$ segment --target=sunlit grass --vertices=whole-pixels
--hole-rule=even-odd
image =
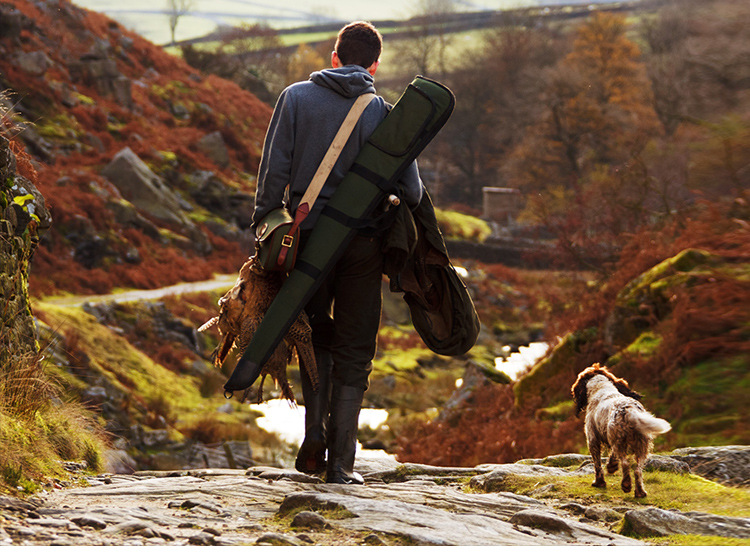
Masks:
[[[46,370],[39,355],[20,357],[0,369],[0,494],[32,493],[40,489],[40,484],[52,478],[65,476],[63,461],[85,461],[89,470],[94,472],[102,469],[102,454],[105,448],[105,434],[92,415],[77,403],[61,402],[63,391]]]
[[[62,308],[39,302],[36,307],[44,313],[44,321],[64,336],[76,335],[78,349],[88,355],[91,370],[100,374],[109,382],[118,385],[124,392],[133,392],[146,403],[162,398],[169,399],[170,404],[179,410],[194,409],[207,402],[199,395],[197,377],[178,375],[157,364],[142,352],[134,347],[124,338],[107,327],[100,324],[95,319],[78,308]]]
[[[479,242],[483,242],[491,233],[491,229],[488,223],[476,217],[454,211],[437,208],[435,210],[437,221],[446,238],[451,239]]]
[[[509,477],[503,484],[505,490],[542,499],[548,498],[572,500],[587,505],[594,504],[598,505],[624,507],[635,509],[653,506],[666,510],[674,509],[682,512],[691,511],[705,512],[734,517],[750,518],[750,490],[724,486],[697,476],[654,471],[644,473],[644,485],[648,495],[645,499],[635,499],[632,493],[626,495],[620,488],[621,473],[606,477],[607,489],[592,488],[593,475],[562,477],[557,476],[535,477],[517,476]],[[540,493],[536,493],[546,486],[552,486]]]
[[[663,537],[657,537],[647,538],[647,541],[652,544],[667,546],[746,546],[750,545],[750,539],[721,537],[722,536],[705,536],[691,534],[687,535],[675,535]]]
[[[161,426],[165,423],[171,440],[181,442],[189,439],[215,443],[229,439],[249,441],[261,450],[260,461],[264,452],[271,455],[278,446],[278,439],[260,429],[255,421],[258,415],[239,402],[240,394],[228,402],[219,391],[226,378],[219,372],[198,376],[172,370],[154,361],[149,354],[138,349],[123,336],[102,324],[79,308],[63,308],[37,301],[35,308],[38,316],[55,330],[60,336],[74,339],[75,350],[86,354],[87,374],[97,375],[99,379],[120,390],[127,400],[122,410],[128,412],[126,419],[147,429],[161,417]],[[71,391],[81,391],[89,386],[70,373],[55,368],[58,379]],[[195,310],[201,312],[202,308],[187,301],[180,303],[175,299],[169,299],[170,306],[179,304],[185,313]],[[270,398],[274,385],[267,379],[264,388],[266,398]],[[137,321],[147,318],[147,314],[139,313],[136,307],[130,316]],[[218,409],[229,402],[233,410],[227,413]],[[204,295],[212,305],[216,304],[210,295]],[[192,300],[198,303],[201,298],[193,295]],[[294,369],[290,366],[290,376]]]
[[[536,477],[516,475],[508,476],[501,485],[502,490],[533,497],[542,500],[549,500],[559,504],[566,502],[574,502],[587,506],[609,507],[623,514],[627,511],[655,507],[665,510],[690,511],[708,513],[730,517],[750,518],[750,490],[724,486],[697,476],[654,471],[644,473],[644,483],[648,496],[644,499],[635,499],[632,493],[626,494],[620,489],[621,473],[606,477],[607,489],[592,488],[593,474],[581,476],[550,476]],[[714,536],[690,535],[672,535],[663,537],[645,537],[639,538],[651,544],[670,546],[691,546],[706,545],[737,546],[750,545],[750,539],[743,539]],[[633,535],[623,528],[624,521],[615,524],[614,530],[625,535]]]

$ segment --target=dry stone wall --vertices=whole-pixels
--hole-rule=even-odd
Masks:
[[[51,218],[41,194],[29,180],[16,174],[16,159],[5,137],[0,136],[0,369],[15,365],[20,359],[37,351],[36,334],[28,296],[28,279],[29,263],[38,242],[40,234],[50,226]]]

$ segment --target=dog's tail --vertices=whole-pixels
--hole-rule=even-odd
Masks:
[[[662,434],[668,432],[671,428],[670,423],[663,419],[658,418],[647,412],[639,412],[631,415],[637,429],[643,434],[652,436]]]

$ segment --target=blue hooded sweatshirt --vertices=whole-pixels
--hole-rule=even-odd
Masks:
[[[367,70],[357,65],[349,65],[313,73],[308,81],[296,83],[286,88],[279,97],[266,136],[258,175],[253,228],[270,211],[283,205],[285,188],[289,185],[288,209],[293,214],[333,139],[358,95],[375,92],[374,80]],[[366,108],[339,157],[308,216],[301,225],[301,229],[311,229],[321,211],[353,163],[362,146],[391,108],[379,95]],[[415,161],[400,179],[401,197],[412,209],[420,202],[423,187]]]

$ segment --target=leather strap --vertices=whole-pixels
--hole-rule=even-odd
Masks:
[[[358,96],[340,127],[296,209],[294,220],[287,235],[293,236],[302,222],[306,218],[326,181],[339,156],[347,142],[363,111],[376,96],[373,92]],[[289,248],[284,246],[280,250],[277,262],[280,267],[284,264]]]

